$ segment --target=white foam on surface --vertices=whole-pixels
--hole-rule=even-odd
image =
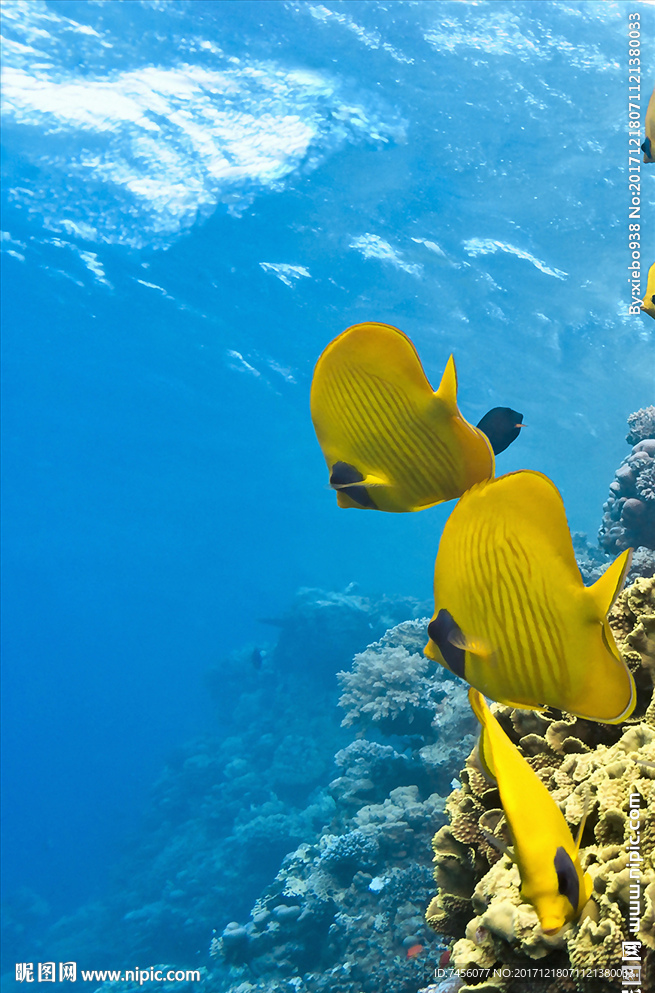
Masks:
[[[308,278],[312,278],[309,271],[305,266],[277,263],[260,262],[259,265],[265,272],[271,272],[287,286],[293,288],[294,282],[303,277]]]
[[[343,27],[352,32],[355,36],[364,46],[374,50],[380,49],[390,55],[395,61],[408,64],[414,64],[414,59],[405,55],[388,42],[384,41],[378,31],[371,31],[356,23],[350,15],[338,10],[331,9],[322,4],[303,3],[294,5],[294,9],[300,12],[306,12],[315,19],[327,24],[335,24]]]
[[[562,280],[567,278],[569,274],[562,270],[549,266],[528,252],[508,243],[493,239],[484,239],[474,238],[463,242],[464,249],[470,257],[474,257],[502,252],[514,255],[519,258],[528,261],[538,269],[546,274]]]
[[[392,247],[390,243],[379,236],[371,233],[367,233],[353,239],[348,247],[361,253],[365,259],[377,259],[409,274],[419,277],[423,272],[423,265],[404,262],[400,252]]]
[[[230,368],[236,371],[249,374],[257,378],[261,377],[261,373],[248,362],[246,361],[241,353],[235,350],[227,350],[227,357],[231,360],[228,364]]]
[[[533,31],[528,18],[512,13],[507,5],[486,4],[463,4],[461,16],[438,16],[436,24],[423,32],[423,38],[432,47],[440,52],[457,53],[472,52],[487,56],[513,56],[525,62],[532,60],[551,60],[556,53],[564,55],[571,67],[590,69],[600,72],[618,73],[622,70],[618,62],[609,60],[599,47],[592,43],[574,44],[549,28],[542,29],[539,23],[535,22]],[[587,4],[585,18],[590,22],[616,19],[621,16],[618,5],[610,3]]]
[[[10,149],[15,135],[22,156],[38,164],[41,183],[29,192],[18,186],[7,191],[8,199],[48,229],[90,241],[162,247],[220,205],[237,216],[251,204],[259,191],[276,189],[307,160],[311,148],[313,165],[344,141],[385,140],[393,129],[364,106],[341,99],[336,82],[320,72],[263,61],[228,58],[212,42],[199,36],[182,38],[173,55],[202,51],[206,64],[155,64],[149,60],[130,69],[107,69],[107,50],[119,40],[54,14],[41,0],[6,0],[5,31],[11,33],[5,51],[2,79],[5,139]],[[70,42],[63,44],[73,31],[85,53],[72,60]],[[112,202],[108,211],[103,200]]]

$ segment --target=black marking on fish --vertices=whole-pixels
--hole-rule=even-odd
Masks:
[[[465,666],[465,650],[452,644],[451,636],[455,634],[460,642],[466,641],[461,630],[447,610],[441,609],[437,615],[428,626],[428,634],[430,638],[438,647],[444,660],[451,671],[462,678],[465,678],[464,670]]]
[[[522,426],[523,414],[508,407],[495,407],[488,411],[476,426],[487,435],[495,455],[497,455],[506,449],[517,437]]]
[[[641,149],[650,160],[652,158],[651,147],[651,140],[648,136],[642,145],[641,144]]]
[[[355,467],[342,461],[338,461],[333,465],[330,477],[330,485],[342,487],[343,485],[360,482],[365,478]]]
[[[333,465],[330,477],[330,484],[349,496],[354,502],[367,509],[377,509],[377,506],[368,492],[365,486],[348,485],[361,482],[365,477],[354,466],[339,460]]]
[[[557,848],[554,860],[554,866],[557,874],[558,886],[558,892],[566,897],[575,911],[577,910],[580,894],[579,881],[575,866],[569,854],[561,846]]]
[[[361,507],[369,509],[377,509],[377,506],[364,486],[347,486],[345,487],[340,487],[339,491],[348,495],[354,502],[358,503]]]

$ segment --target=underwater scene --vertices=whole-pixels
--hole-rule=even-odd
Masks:
[[[46,983],[109,993],[654,993],[655,978],[655,2],[641,0],[2,0],[2,991]]]

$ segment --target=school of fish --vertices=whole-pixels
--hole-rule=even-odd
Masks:
[[[484,698],[515,708],[542,710],[550,706],[591,721],[618,725],[632,715],[636,702],[635,680],[616,646],[607,615],[625,581],[633,550],[623,551],[592,586],[585,587],[576,561],[562,498],[553,482],[541,472],[523,470],[495,477],[495,458],[519,436],[524,416],[509,407],[494,407],[474,426],[463,417],[457,404],[457,374],[453,355],[449,356],[437,391],[432,390],[413,342],[399,329],[379,322],[351,326],[326,346],[315,367],[310,396],[311,416],[339,507],[410,513],[457,499],[440,539],[434,570],[434,609],[424,653],[469,684],[469,703],[481,726],[477,755],[483,773],[497,784],[513,850],[493,835],[487,838],[518,865],[522,898],[534,907],[543,931],[550,936],[580,916],[592,893],[591,879],[581,868],[579,853],[586,814],[581,819],[575,841],[562,812],[537,774],[502,729]],[[645,115],[644,163],[655,163],[655,88]],[[641,310],[655,319],[655,264],[650,268]],[[421,954],[421,944],[410,947],[407,957]]]
[[[457,502],[444,527],[435,561],[434,584],[435,611],[429,626],[425,654],[470,684],[469,701],[482,727],[478,753],[484,770],[497,783],[514,850],[504,849],[519,867],[522,897],[533,905],[544,932],[552,934],[579,916],[590,895],[589,876],[583,875],[578,856],[583,823],[574,842],[567,823],[545,786],[491,714],[484,696],[508,706],[538,710],[553,707],[592,721],[615,724],[628,719],[637,702],[634,680],[615,643],[606,615],[623,586],[631,559],[631,549],[621,554],[592,587],[585,587],[577,565],[562,499],[553,482],[542,473],[526,470],[495,476],[495,457],[518,437],[524,417],[510,407],[492,408],[475,427],[464,418],[458,407],[456,361],[449,355],[438,389],[433,391],[412,341],[401,331],[387,324],[365,323],[350,327],[326,346],[315,367],[310,396],[311,416],[339,507],[410,513],[456,498]]]

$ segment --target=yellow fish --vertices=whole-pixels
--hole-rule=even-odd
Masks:
[[[386,324],[366,323],[350,327],[330,343],[319,358],[314,372],[310,401],[313,424],[330,473],[330,484],[336,490],[339,507],[369,508],[392,512],[416,511],[460,496],[470,485],[494,475],[494,454],[488,436],[462,418],[457,405],[457,375],[452,354],[448,360],[438,391],[433,392],[411,340],[399,330]]]
[[[645,117],[645,142],[640,146],[644,154],[643,159],[643,163],[651,163],[655,161],[655,87],[649,101]]]
[[[424,653],[461,677],[490,698],[514,707],[536,710],[548,705],[597,722],[620,723],[630,716],[635,706],[635,684],[616,646],[606,615],[623,584],[631,559],[631,548],[619,556],[590,588],[585,588],[576,562],[561,495],[550,479],[539,472],[519,471],[477,484],[460,499],[444,527],[435,564],[435,613],[428,627],[429,640]]]
[[[647,288],[641,306],[641,310],[647,313],[653,318],[655,318],[655,263],[650,268],[648,273]]]
[[[514,846],[514,853],[506,852],[518,866],[521,879],[521,897],[535,908],[544,932],[554,934],[568,922],[577,919],[591,895],[592,883],[589,874],[583,874],[578,855],[585,818],[580,825],[576,841],[572,836],[564,816],[545,786],[491,713],[482,694],[470,687],[469,702],[482,727],[478,754],[485,769],[497,783],[503,808]]]

